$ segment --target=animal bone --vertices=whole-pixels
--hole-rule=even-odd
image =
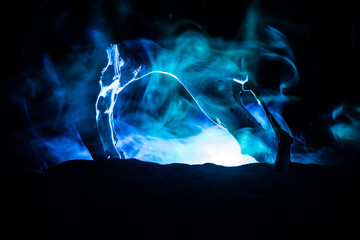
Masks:
[[[137,42],[130,41],[117,45],[112,45],[107,49],[108,65],[103,69],[100,81],[100,90],[96,104],[97,123],[104,150],[108,158],[125,158],[123,151],[119,153],[115,147],[117,140],[113,124],[113,109],[118,96],[125,87],[151,74],[165,74],[180,82],[193,98],[202,111],[215,123],[229,132],[236,139],[240,146],[242,154],[250,155],[260,162],[265,162],[273,164],[277,170],[286,169],[290,161],[290,147],[293,139],[281,128],[264,103],[258,100],[252,91],[244,89],[244,85],[247,81],[247,76],[240,71],[235,63],[218,58],[214,58],[204,61],[162,50],[162,51],[149,41],[141,40]],[[262,125],[247,109],[243,104],[248,100],[267,115],[265,121],[270,128]],[[124,59],[119,50],[131,52],[131,48],[135,48],[137,52],[146,52],[148,59],[140,59],[144,63],[137,63],[139,59],[136,55]],[[246,141],[248,134],[255,135],[261,150],[254,151],[253,142]],[[166,62],[170,59],[178,64],[169,66]],[[142,74],[139,74],[140,70],[144,70]]]

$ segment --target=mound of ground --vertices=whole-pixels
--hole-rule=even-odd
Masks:
[[[357,233],[356,229],[359,223],[359,197],[360,178],[358,173],[360,166],[355,163],[339,166],[328,166],[293,164],[288,172],[283,173],[275,172],[271,166],[266,164],[250,164],[237,167],[225,167],[212,164],[194,165],[176,164],[162,165],[130,159],[126,160],[109,160],[100,162],[81,160],[74,160],[62,163],[44,173],[19,173],[6,176],[4,189],[8,201],[5,209],[6,227],[6,236],[24,236],[45,239],[113,239],[159,236],[170,238],[179,237],[201,237],[208,236],[219,237],[234,236],[255,238],[260,237],[277,237],[291,239],[299,237],[320,236],[351,236]]]

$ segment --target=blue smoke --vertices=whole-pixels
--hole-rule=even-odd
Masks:
[[[264,29],[264,41],[256,39],[235,43],[211,38],[204,34],[194,30],[187,31],[163,43],[164,49],[149,40],[125,41],[108,47],[106,60],[106,47],[109,41],[105,35],[94,29],[89,32],[93,42],[80,51],[74,46],[74,50],[69,56],[73,64],[53,63],[50,58],[44,57],[43,73],[29,78],[29,83],[36,87],[44,87],[43,82],[51,91],[43,99],[56,102],[55,117],[47,122],[33,124],[33,136],[28,147],[35,150],[45,148],[49,154],[46,160],[50,165],[75,158],[90,159],[105,157],[137,158],[142,160],[163,163],[179,162],[191,164],[209,162],[224,165],[238,165],[255,162],[260,154],[266,156],[265,161],[272,163],[276,155],[276,150],[272,142],[274,137],[269,121],[260,104],[259,99],[268,105],[270,110],[283,129],[290,131],[281,115],[281,105],[285,102],[282,90],[297,81],[297,71],[292,60],[293,56],[285,37],[275,29],[269,27]],[[284,66],[285,74],[280,73],[280,80],[271,83],[275,90],[265,91],[261,86],[261,82],[255,82],[256,74],[247,62],[264,61],[280,61]],[[228,110],[224,111],[215,106],[234,106],[243,117],[224,118]],[[234,88],[240,94],[229,102],[226,94],[232,92]],[[54,132],[40,127],[46,125],[58,129]],[[247,88],[255,85],[256,94]],[[29,120],[35,115],[29,109]],[[95,137],[99,133],[102,142]],[[95,123],[97,117],[97,129]]]
[[[274,162],[277,152],[277,141],[269,120],[256,95],[251,90],[247,90],[243,87],[248,81],[247,73],[239,71],[239,63],[244,63],[244,59],[250,54],[249,43],[234,45],[225,51],[212,51],[209,47],[204,36],[194,31],[184,33],[179,37],[182,41],[175,40],[174,51],[164,50],[149,40],[125,41],[117,45],[111,45],[107,50],[108,62],[103,70],[100,80],[100,91],[96,102],[97,116],[97,122],[104,150],[108,158],[125,158],[124,151],[130,156],[143,159],[146,154],[142,152],[152,150],[152,156],[148,160],[160,159],[166,156],[170,158],[171,152],[162,153],[166,142],[174,139],[173,132],[184,131],[178,125],[169,130],[164,126],[174,118],[186,122],[181,116],[189,116],[189,113],[198,107],[205,116],[200,121],[194,118],[188,126],[191,130],[191,123],[203,130],[207,129],[205,125],[209,123],[209,119],[218,126],[231,134],[233,138],[229,135],[228,145],[235,139],[240,144],[241,152],[270,163]],[[260,48],[260,58],[266,57],[281,61],[285,66],[289,67],[293,75],[288,82],[284,81],[280,82],[280,91],[291,82],[297,80],[297,70],[288,58],[272,51],[272,49],[284,49],[289,52],[287,44],[269,44],[269,49],[264,50],[265,45],[253,41],[252,48]],[[120,100],[121,106],[131,106],[131,114],[114,116],[114,108],[119,95],[140,80],[144,81],[130,91],[140,94],[136,100],[130,102],[131,97],[124,97]],[[177,146],[188,145],[187,140],[191,141],[195,135],[188,135],[182,138],[177,138],[177,144],[173,144],[170,151],[177,152]],[[272,41],[278,41],[285,37],[272,28],[266,28],[265,32]],[[193,154],[183,153],[177,162],[195,163],[192,159]],[[280,112],[274,112],[275,119],[279,121],[282,128],[290,132],[285,122],[281,117]],[[185,110],[177,108],[176,102],[187,102],[193,105]],[[225,42],[216,41],[217,49],[227,46]],[[216,148],[221,143],[214,141],[212,148]],[[209,156],[206,161],[220,162]],[[129,135],[124,134],[130,127],[132,131]],[[217,139],[218,132],[214,132],[213,139]],[[241,160],[240,156],[234,149],[234,154]],[[197,149],[203,149],[199,141]],[[265,97],[263,101],[272,102]],[[118,133],[114,130],[117,124]],[[145,132],[138,129],[146,128]],[[203,55],[206,51],[206,61]],[[202,135],[196,135],[200,140]],[[183,42],[189,43],[184,47]],[[270,95],[275,99],[277,95]],[[222,163],[228,165],[224,159]],[[162,157],[157,157],[157,152]],[[281,92],[276,94],[282,96]],[[185,93],[178,93],[185,90]],[[155,117],[157,122],[153,121]]]

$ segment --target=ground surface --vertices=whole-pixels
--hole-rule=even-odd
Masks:
[[[359,202],[360,177],[358,173],[360,166],[355,163],[339,166],[325,166],[292,164],[290,171],[286,173],[274,172],[271,166],[264,164],[251,164],[238,167],[223,167],[211,164],[189,166],[180,164],[161,165],[133,160],[109,160],[105,162],[75,160],[62,163],[42,174],[26,172],[9,174],[5,176],[3,191],[7,197],[5,208],[5,233],[10,232],[13,239],[20,236],[36,237],[42,239],[115,239],[139,237],[161,236],[170,239],[177,237],[234,237],[234,236],[250,238],[275,237],[291,239],[306,237],[356,236],[358,232],[360,207]]]

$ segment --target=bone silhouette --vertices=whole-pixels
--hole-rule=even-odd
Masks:
[[[124,88],[136,81],[143,79],[152,74],[165,74],[180,82],[193,98],[203,113],[216,124],[225,129],[236,139],[240,146],[242,154],[250,155],[258,161],[273,164],[276,170],[282,171],[287,169],[290,162],[290,147],[293,139],[281,128],[264,103],[257,99],[253,91],[244,89],[244,85],[248,80],[246,74],[241,72],[235,63],[227,59],[215,58],[200,60],[161,49],[155,44],[147,40],[139,40],[135,41],[125,41],[107,48],[108,63],[103,70],[99,83],[100,91],[96,103],[96,117],[98,129],[105,153],[108,158],[125,158],[124,152],[116,149],[117,136],[114,129],[113,110],[118,96]],[[258,121],[249,111],[246,106],[249,102],[265,113],[265,124]],[[168,63],[170,58],[172,64]]]

